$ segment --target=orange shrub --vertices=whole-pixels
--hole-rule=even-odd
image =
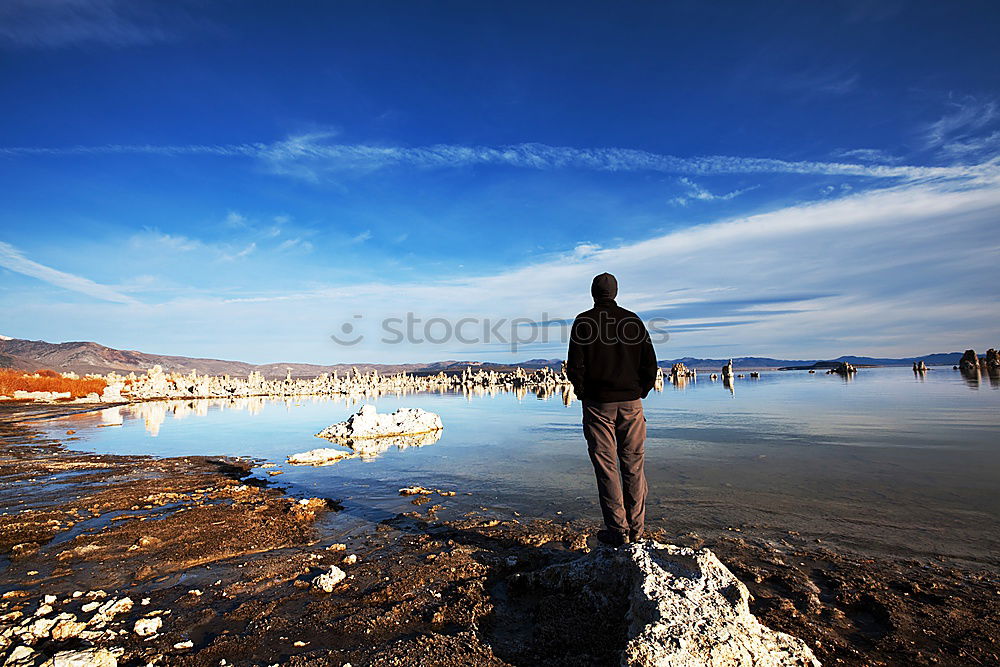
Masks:
[[[34,375],[11,369],[0,369],[0,395],[12,396],[16,390],[33,391],[70,392],[72,398],[83,397],[90,393],[102,393],[107,383],[102,379],[92,379],[88,378],[74,379],[63,378],[59,373],[49,370],[39,370]]]

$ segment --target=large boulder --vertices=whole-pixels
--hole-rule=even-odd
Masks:
[[[442,430],[443,426],[440,416],[417,408],[401,408],[390,414],[378,414],[374,405],[363,405],[360,410],[345,421],[327,427],[317,436],[337,440],[350,440],[421,434]]]
[[[649,543],[633,546],[628,553],[630,566],[634,569],[630,593],[629,638],[623,661],[626,665],[667,667],[696,666],[751,665],[757,667],[818,666],[819,662],[805,642],[789,635],[766,628],[749,612],[749,591],[708,549],[695,550],[664,544]]]
[[[616,549],[601,548],[591,554],[530,573],[525,583],[543,589],[557,589],[597,601],[605,599],[610,609],[623,595],[627,600],[627,639],[620,664],[630,667],[718,667],[740,665],[760,667],[818,667],[820,663],[805,642],[790,635],[766,628],[749,612],[749,590],[707,549],[693,549],[652,542],[645,542]]]

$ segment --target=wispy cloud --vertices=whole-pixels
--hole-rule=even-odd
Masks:
[[[983,136],[982,132],[1000,120],[1000,106],[995,99],[984,99],[968,96],[949,103],[949,111],[923,129],[923,138],[925,146],[930,149],[940,149],[943,153],[957,157],[965,157],[986,149],[996,148],[1000,131],[996,131]]]
[[[903,161],[902,159],[887,152],[880,149],[866,148],[859,148],[855,149],[845,149],[834,152],[834,157],[843,158],[869,163],[897,164]]]
[[[942,147],[942,151],[947,155],[957,158],[975,158],[982,155],[995,155],[1000,153],[1000,131],[995,131],[987,135],[951,141]]]
[[[639,242],[603,247],[587,242],[540,261],[497,272],[451,278],[329,284],[307,288],[220,296],[197,305],[205,312],[225,313],[226,326],[248,333],[279,304],[289,324],[260,337],[252,353],[278,359],[285,347],[273,347],[271,340],[294,341],[317,356],[335,354],[338,359],[427,360],[434,358],[464,358],[484,348],[387,346],[381,343],[380,317],[399,317],[411,310],[426,323],[431,317],[528,318],[536,322],[551,322],[553,327],[588,306],[590,278],[607,270],[619,276],[622,304],[638,312],[668,317],[672,341],[658,352],[664,357],[683,356],[699,349],[713,349],[719,354],[756,354],[810,358],[853,352],[912,354],[986,344],[996,332],[989,315],[980,308],[983,281],[996,277],[995,258],[1000,246],[989,241],[1000,206],[1000,189],[995,182],[972,184],[925,183],[906,184],[680,229]],[[316,320],[316,312],[334,320],[365,314],[357,324],[366,339],[358,348],[325,350],[295,330],[294,323]],[[557,343],[548,346],[545,356],[561,356],[565,350]],[[510,359],[506,346],[499,343],[491,357]],[[968,238],[988,239],[983,244],[968,245]],[[164,308],[168,313],[182,306],[167,303]]]
[[[372,234],[370,230],[364,230],[351,238],[351,243],[362,243],[372,238]]]
[[[685,194],[681,195],[670,200],[675,205],[685,206],[692,201],[730,200],[757,188],[757,186],[735,190],[728,193],[720,194],[714,194],[706,188],[694,182],[690,179],[686,177],[681,177],[678,182],[685,188]]]
[[[234,261],[246,257],[255,251],[257,247],[256,242],[251,242],[241,249],[232,253],[223,253],[220,258],[227,261]]]
[[[290,238],[283,241],[277,246],[277,251],[283,251],[295,249],[299,249],[306,252],[312,251],[313,247],[312,243],[296,236],[295,238]]]
[[[853,73],[841,70],[817,69],[797,74],[785,74],[781,79],[781,87],[787,90],[798,91],[810,97],[821,96],[839,96],[848,94],[856,90],[860,82],[860,77],[857,73]]]
[[[162,15],[165,6],[137,0],[4,0],[0,5],[0,46],[11,48],[57,48],[82,44],[100,44],[119,47],[140,45],[165,41],[174,38],[174,32],[167,27]],[[171,3],[171,12],[177,14],[177,3]]]
[[[317,181],[331,175],[357,174],[392,168],[431,169],[459,168],[488,165],[537,170],[565,170],[572,169],[608,172],[656,172],[691,176],[721,174],[792,174],[858,176],[880,179],[919,180],[969,178],[994,173],[997,165],[924,166],[789,160],[721,155],[682,157],[626,148],[579,148],[532,143],[515,144],[495,147],[442,144],[420,147],[380,146],[331,142],[332,133],[311,133],[276,142],[214,145],[122,145],[55,147],[0,147],[0,157],[94,155],[102,154],[179,156],[188,155],[213,155],[223,157],[244,157],[258,160],[273,173]]]
[[[612,246],[574,244],[563,253],[499,271],[367,282],[345,275],[332,280],[325,269],[297,263],[292,281],[194,291],[187,285],[152,309],[129,313],[131,331],[148,345],[177,345],[166,334],[165,321],[183,322],[202,337],[199,355],[267,361],[288,358],[290,349],[300,360],[405,361],[462,358],[512,359],[507,346],[415,346],[383,344],[380,319],[416,312],[419,335],[431,317],[525,318],[551,322],[555,340],[559,322],[588,307],[591,276],[606,270],[619,276],[622,304],[640,313],[662,312],[670,321],[671,341],[657,350],[662,358],[743,354],[799,358],[834,357],[842,353],[867,353],[897,356],[994,344],[996,328],[988,309],[982,309],[983,289],[997,279],[995,228],[1000,208],[1000,187],[996,181],[962,182],[908,183],[670,231],[643,241]],[[123,316],[119,303],[95,304],[85,310],[37,298],[20,303],[26,317],[48,319],[82,330],[97,317],[110,321]],[[326,336],[328,329],[360,313],[365,317],[356,323],[365,342],[350,349],[335,347]],[[565,350],[558,342],[537,348],[544,356],[561,357]],[[200,285],[202,275],[196,271],[185,276]]]
[[[86,278],[52,268],[27,258],[20,250],[5,242],[0,241],[0,266],[15,272],[38,279],[49,284],[96,298],[102,300],[131,305],[140,304],[137,300],[106,285],[100,284]]]

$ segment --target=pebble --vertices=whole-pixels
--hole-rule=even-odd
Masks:
[[[334,588],[338,584],[346,578],[346,573],[336,566],[331,565],[328,571],[316,577],[312,580],[312,586],[329,594]]]
[[[145,618],[137,620],[134,625],[134,632],[138,635],[144,637],[150,636],[157,633],[162,626],[162,618],[158,616],[150,618]]]

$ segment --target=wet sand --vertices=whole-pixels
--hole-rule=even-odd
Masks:
[[[103,623],[88,622],[87,635],[54,640],[49,631],[32,642],[32,665],[60,651],[91,645],[110,649],[122,664],[219,665],[222,659],[229,664],[354,665],[613,665],[625,640],[625,626],[592,608],[586,600],[532,589],[521,575],[595,549],[595,522],[532,520],[491,512],[439,521],[452,499],[439,496],[414,498],[413,511],[342,535],[331,528],[339,508],[338,498],[292,499],[250,476],[252,461],[199,457],[159,459],[74,452],[72,433],[58,439],[43,436],[27,419],[66,412],[62,407],[5,405],[0,408],[0,634],[4,655],[25,642],[8,629],[19,627],[52,595],[50,618],[64,612],[86,622],[96,613],[91,605],[128,597],[133,605]],[[982,665],[1000,663],[1000,578],[995,571],[839,551],[792,531],[779,541],[745,530],[710,536],[656,530],[651,537],[684,546],[708,546],[752,591],[751,611],[766,625],[806,640],[824,664],[871,665]],[[309,582],[332,564],[344,569],[348,577],[330,593],[318,592]],[[162,618],[160,631],[146,638],[134,632],[136,620]]]

